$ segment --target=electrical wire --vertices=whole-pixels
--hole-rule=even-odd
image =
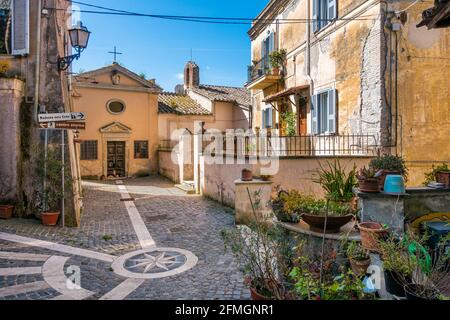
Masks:
[[[351,20],[377,20],[369,17],[375,17],[378,15],[373,15],[363,16],[356,18],[319,19],[291,19],[275,18],[271,19],[255,18],[224,17],[198,16],[167,15],[150,14],[134,12],[90,4],[78,1],[64,0],[71,3],[98,9],[105,10],[107,11],[85,10],[72,9],[73,12],[77,12],[91,14],[113,15],[126,16],[146,17],[170,20],[202,23],[219,24],[224,24],[247,25],[254,23],[252,22],[262,21],[268,23],[272,23],[276,21],[280,24],[309,23],[313,21],[328,21],[340,20],[344,21]],[[51,8],[46,9],[63,10],[65,9]]]

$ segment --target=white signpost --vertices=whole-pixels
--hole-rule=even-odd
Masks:
[[[40,114],[38,115],[38,119],[39,123],[49,122],[76,121],[85,120],[86,118],[84,113],[82,112],[77,112],[73,113],[58,113]]]
[[[61,130],[61,157],[62,165],[61,169],[62,181],[62,190],[63,196],[61,200],[62,202],[61,212],[62,220],[62,227],[66,226],[65,225],[65,204],[64,200],[65,184],[65,130],[85,130],[85,123],[83,122],[86,118],[84,112],[76,112],[74,113],[59,113],[39,114],[38,117],[39,127],[45,130],[45,158],[47,158],[47,152],[48,130]],[[46,210],[47,208],[47,202],[44,197],[44,204]],[[46,187],[46,182],[44,178],[44,191]],[[44,171],[46,172],[46,165],[45,163]]]

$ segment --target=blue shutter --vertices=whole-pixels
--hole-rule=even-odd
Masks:
[[[336,0],[327,0],[328,4],[328,11],[327,18],[329,19],[328,22],[329,22],[332,20],[336,19],[337,15],[337,9]]]
[[[328,91],[328,108],[327,106],[328,114],[328,132],[331,133],[336,133],[337,114],[337,110],[336,106],[337,106],[336,100],[337,96],[337,91],[333,89]]]
[[[311,133],[313,134],[317,134],[319,133],[318,122],[318,110],[319,106],[318,99],[318,95],[314,95],[311,99]]]
[[[275,33],[273,32],[271,32],[269,38],[269,53],[273,52],[275,49]]]
[[[12,7],[11,46],[13,55],[24,55],[29,53],[29,0],[16,0],[12,2]]]
[[[319,29],[319,1],[321,0],[311,0],[313,3],[313,7],[312,20],[312,26],[313,32],[317,32]]]

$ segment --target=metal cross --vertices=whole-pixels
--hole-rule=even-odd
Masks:
[[[114,46],[114,51],[107,52],[110,54],[114,54],[114,63],[117,63],[117,55],[122,55],[123,53],[118,52],[116,48],[116,46]]]

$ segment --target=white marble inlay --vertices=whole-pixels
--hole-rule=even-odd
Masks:
[[[155,246],[156,244],[154,240],[150,234],[142,218],[133,201],[124,202],[127,211],[133,226],[135,232],[139,240],[140,244],[142,248],[150,248]],[[129,199],[130,196],[125,185],[121,185],[116,186],[121,194],[122,199]]]
[[[74,289],[70,289],[67,284],[68,280],[64,272],[65,263],[71,258],[67,257],[52,256],[51,258],[47,260],[42,269],[43,278],[51,287],[66,297],[69,297],[75,300],[82,300],[87,298],[95,294],[95,293],[85,289],[81,288]]]
[[[113,262],[116,257],[114,256],[89,250],[83,249],[46,241],[29,238],[0,232],[0,239],[12,242],[20,243],[31,246],[39,247],[47,249],[72,255],[82,256],[84,257],[91,258],[107,262]]]
[[[139,279],[129,278],[123,282],[106,294],[99,299],[100,300],[122,300],[124,299],[135,290],[144,282],[145,282],[145,279]]]
[[[129,253],[120,257],[113,262],[112,267],[115,273],[123,277],[141,279],[151,279],[162,278],[176,275],[187,271],[194,267],[198,262],[198,258],[191,252],[183,249],[175,248],[152,248],[150,249],[145,249]],[[131,271],[129,266],[126,266],[127,262],[139,259],[143,255],[151,256],[154,258],[160,257],[163,252],[172,253],[176,253],[185,257],[184,263],[172,269],[168,268],[168,261],[165,260],[164,267],[158,266],[159,270],[164,270],[169,269],[166,271],[149,273],[156,265],[154,259],[148,259],[147,266],[152,266],[148,270],[145,265],[143,272],[136,271],[136,272]]]
[[[18,267],[16,268],[0,268],[0,276],[5,276],[22,275],[26,275],[39,274],[43,271],[41,267]]]
[[[29,261],[45,261],[50,258],[50,255],[32,254],[28,253],[14,252],[10,252],[0,251],[0,259],[12,260]]]
[[[49,288],[49,285],[44,281],[36,281],[38,282],[27,283],[19,285],[4,287],[5,288],[0,288],[0,297],[4,297],[14,295],[35,291],[45,290]]]

